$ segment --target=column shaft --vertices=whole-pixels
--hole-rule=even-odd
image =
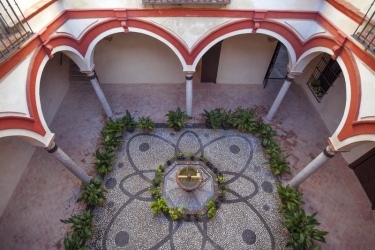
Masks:
[[[112,117],[113,115],[112,111],[102,90],[101,88],[94,72],[90,73],[92,74],[88,74],[89,78],[94,89],[100,101],[105,112],[107,117]]]
[[[334,154],[328,147],[321,153],[303,169],[289,182],[290,187],[294,187],[298,186],[309,177],[322,166],[326,162],[335,155]]]
[[[47,147],[47,151],[50,153],[62,164],[74,175],[84,183],[88,183],[90,181],[90,177],[88,176],[86,172],[85,172],[78,166],[75,163],[70,157],[66,155],[64,151],[62,151],[54,142],[50,148],[49,150]]]
[[[193,96],[193,75],[191,74],[186,74],[186,112],[188,116],[192,116]]]

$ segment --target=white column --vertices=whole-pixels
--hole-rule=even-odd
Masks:
[[[279,107],[292,82],[295,77],[295,75],[288,73],[283,84],[283,85],[280,90],[268,113],[266,117],[263,118],[263,119],[265,123],[269,123],[272,119]]]
[[[90,177],[88,176],[86,172],[85,172],[78,166],[75,163],[70,157],[66,155],[64,151],[63,151],[53,142],[45,149],[50,153],[62,164],[74,175],[84,183],[88,183],[90,181]]]
[[[102,105],[107,117],[112,117],[113,115],[112,111],[102,90],[97,79],[95,72],[91,71],[93,72],[83,72],[87,74],[96,93]]]
[[[326,162],[336,154],[328,145],[325,150],[321,153],[294,177],[289,183],[290,187],[294,187],[298,186],[309,177],[322,166]]]
[[[186,108],[186,112],[188,116],[192,116],[193,96],[193,74],[191,73],[186,73]]]

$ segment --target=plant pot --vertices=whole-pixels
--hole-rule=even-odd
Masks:
[[[212,127],[211,123],[206,121],[205,124],[206,128],[211,129],[212,129]]]
[[[210,162],[208,161],[206,161],[206,166],[209,167],[210,166]]]
[[[219,208],[221,206],[222,202],[220,200],[216,200],[215,203],[216,208]]]
[[[171,160],[167,161],[167,163],[170,167],[171,164],[171,161],[169,161]]]
[[[191,216],[192,218],[191,214],[186,214],[185,219],[187,221],[191,221]]]
[[[218,172],[218,169],[215,167],[212,168],[212,169],[215,174]]]
[[[225,197],[224,195],[219,195],[218,197],[219,201],[222,201],[220,202],[224,201]]]
[[[194,217],[195,220],[198,221],[199,221],[199,220],[201,216],[199,214],[195,214]]]
[[[192,155],[190,158],[191,161],[194,161],[195,159],[194,155],[193,157]]]
[[[224,122],[221,124],[222,129],[225,130],[231,129],[229,128],[232,127],[228,124]]]
[[[130,133],[133,133],[135,131],[135,127],[129,127],[125,129],[127,130],[126,131]]]
[[[220,184],[219,185],[220,190],[226,190],[226,185]]]
[[[175,127],[173,127],[173,128],[175,132],[179,132],[181,129],[181,127],[177,126]]]

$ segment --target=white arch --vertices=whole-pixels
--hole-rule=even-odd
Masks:
[[[250,29],[244,29],[231,32],[221,36],[210,42],[197,56],[194,61],[191,67],[195,70],[196,66],[203,55],[213,46],[220,41],[224,40],[224,39],[238,35],[245,34],[251,34],[253,29],[249,28]],[[286,46],[288,53],[289,61],[288,66],[291,66],[293,61],[294,63],[296,59],[296,55],[294,50],[292,46],[285,38],[274,32],[267,30],[263,29],[259,29],[258,28],[257,33],[268,35],[274,37],[280,41]]]
[[[90,44],[87,51],[85,56],[85,60],[89,67],[92,68],[94,67],[94,50],[97,43],[107,36],[117,33],[124,33],[124,29],[121,27],[119,28],[114,28],[106,31],[98,35]],[[184,70],[184,71],[189,68],[185,61],[185,60],[181,54],[175,46],[174,46],[168,41],[162,37],[156,34],[146,30],[142,29],[129,27],[129,32],[132,32],[144,34],[152,37],[160,41],[169,47],[176,55],[179,59],[181,63]]]
[[[5,137],[18,137],[27,141],[32,145],[36,147],[47,147],[53,139],[55,135],[48,130],[47,130],[45,135],[43,136],[39,134],[29,130],[21,129],[7,129],[3,130],[0,130],[0,138]]]
[[[90,69],[88,66],[88,64],[86,64],[85,59],[80,53],[79,51],[72,47],[64,45],[61,45],[54,48],[53,47],[52,53],[62,52],[66,55],[77,64],[77,65],[81,70],[82,71],[89,71]]]

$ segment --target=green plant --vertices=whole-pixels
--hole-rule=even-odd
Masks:
[[[278,194],[282,202],[282,203],[279,207],[279,212],[282,213],[290,212],[298,210],[304,203],[302,200],[303,193],[298,192],[297,188],[293,188],[288,185],[284,186],[280,183],[276,185]]]
[[[65,250],[84,250],[88,249],[84,246],[84,239],[79,237],[78,234],[73,232],[72,234],[68,232],[66,237],[64,240],[64,244]]]
[[[289,163],[286,159],[290,156],[289,155],[285,156],[284,156],[281,154],[277,155],[273,156],[275,157],[270,158],[268,162],[265,163],[268,164],[269,164],[271,170],[275,176],[278,176],[284,173],[292,174],[291,173]]]
[[[151,205],[152,213],[155,214],[168,212],[168,208],[166,199],[165,198],[161,198],[153,202],[151,202]]]
[[[204,118],[206,124],[211,126],[214,130],[215,129],[219,128],[220,125],[221,113],[219,108],[216,108],[216,109],[209,111],[208,111],[204,109],[204,113],[202,114],[202,118]]]
[[[161,178],[163,178],[164,166],[165,165],[159,165],[156,169],[158,177]]]
[[[314,77],[310,77],[309,81],[308,79],[308,84],[310,87],[310,88],[318,98],[322,98],[325,94],[325,92],[319,79],[315,79]]]
[[[86,211],[82,214],[73,216],[66,220],[59,220],[65,224],[68,224],[73,223],[72,228],[74,232],[75,235],[76,233],[78,237],[82,239],[92,239],[92,233],[94,229],[94,227],[92,223],[93,221],[94,215],[90,210]]]
[[[114,121],[111,118],[106,121],[106,122],[102,132],[103,132],[104,135],[106,135],[110,134],[115,135],[119,134],[121,137],[121,135],[125,128],[125,124],[122,119],[118,119]]]
[[[237,118],[237,113],[236,111],[232,113],[232,110],[230,109],[227,111],[223,111],[221,114],[221,120],[225,125],[230,126],[234,126]]]
[[[158,199],[160,199],[162,195],[162,187],[160,184],[160,186],[153,188],[154,187],[149,187],[148,190],[151,194],[153,198]]]
[[[165,115],[168,117],[167,123],[166,121],[167,126],[171,128],[174,127],[185,128],[184,119],[192,119],[192,117],[188,116],[185,111],[181,111],[180,107],[178,107],[176,111],[170,110],[169,109],[168,114]]]
[[[194,160],[195,158],[195,154],[191,152],[192,153],[187,154],[187,156],[185,156],[191,160]]]
[[[223,184],[226,180],[226,178],[224,176],[220,175],[217,176],[217,181],[219,184]]]
[[[279,143],[273,140],[271,140],[271,142],[267,145],[265,151],[264,149],[264,153],[270,157],[270,158],[274,158],[279,156],[285,150],[281,150],[280,145]]]
[[[122,122],[125,124],[125,128],[131,128],[136,127],[137,123],[135,122],[134,118],[133,118],[128,110],[126,110],[126,115],[122,117]]]
[[[103,181],[99,178],[92,178],[89,183],[86,184],[82,184],[83,193],[82,194],[77,200],[78,202],[82,201],[86,203],[88,205],[99,206],[103,205],[106,199],[104,195],[104,193],[108,191],[106,189],[101,187]]]
[[[159,186],[161,182],[161,178],[157,177],[159,178],[155,178],[152,180],[152,184],[155,186]]]
[[[313,246],[313,240],[322,241],[320,242],[325,242],[324,236],[328,234],[328,232],[318,230],[313,228],[321,224],[315,219],[316,213],[310,216],[306,216],[305,211],[301,209],[294,212],[284,214],[286,220],[281,222],[283,226],[287,228],[290,232],[289,239],[286,246],[292,246],[296,249],[302,249],[300,250],[309,249]],[[320,249],[320,247],[316,247],[318,248],[313,249]]]
[[[219,195],[219,196],[224,197],[225,197],[225,196],[227,192],[227,190],[225,189],[221,189],[218,191]]]
[[[172,220],[177,220],[182,219],[183,215],[182,213],[183,209],[183,206],[180,206],[180,207],[176,209],[177,208],[169,208],[169,213],[171,217]]]
[[[101,143],[106,149],[109,149],[113,150],[123,141],[119,138],[123,137],[121,133],[113,134],[106,134],[102,132],[103,139]]]
[[[259,131],[260,124],[258,120],[254,117],[255,110],[254,109],[246,110],[241,108],[237,108],[236,112],[237,114],[237,118],[235,121],[234,126],[237,126],[239,131],[243,132],[247,132],[256,133]]]
[[[208,218],[214,219],[213,218],[215,217],[217,209],[216,208],[215,202],[212,200],[209,201],[209,202],[204,205],[208,208],[208,210],[207,214]]]
[[[166,163],[169,165],[171,165],[171,159],[169,158],[167,158]]]
[[[206,159],[204,154],[201,154],[199,157],[200,162],[201,161],[205,161],[205,159]]]
[[[112,162],[112,158],[115,156],[116,152],[112,149],[114,148],[107,148],[102,152],[100,152],[99,149],[97,149],[93,156],[96,161],[95,163],[95,167],[96,171],[100,174],[106,174],[112,171],[113,171]]]
[[[176,155],[176,158],[180,160],[183,160],[185,157],[184,153],[180,152],[179,151]]]
[[[140,117],[138,121],[137,128],[144,129],[142,130],[148,131],[152,131],[155,127],[155,125],[154,120],[153,122],[149,116],[146,117],[142,116],[143,117]]]
[[[262,139],[262,146],[265,147],[269,147],[272,142],[272,136],[273,138],[276,134],[276,133],[272,128],[270,125],[266,124],[261,124],[260,127],[259,132]]]

